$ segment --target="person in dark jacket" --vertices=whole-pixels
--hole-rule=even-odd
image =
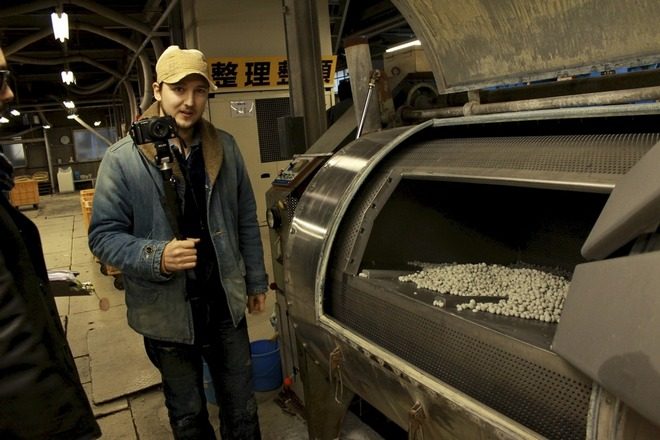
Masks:
[[[92,439],[100,437],[101,433],[81,384],[59,317],[53,297],[49,289],[47,272],[39,234],[35,225],[10,204],[5,195],[13,185],[12,166],[4,155],[0,153],[0,258],[0,439]],[[4,55],[0,48],[0,110],[14,98],[9,83],[9,73]]]

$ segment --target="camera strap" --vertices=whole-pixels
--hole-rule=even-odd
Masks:
[[[176,192],[176,181],[173,175],[168,179],[164,173],[163,175],[164,197],[160,197],[160,201],[163,206],[167,219],[173,231],[175,237],[179,240],[185,239],[182,236],[180,226],[181,212],[179,198]]]
[[[163,192],[159,192],[159,186],[151,174],[149,161],[139,149],[138,149],[142,162],[146,169],[147,173],[153,180],[159,195],[159,200],[164,211],[168,222],[174,234],[175,238],[180,240],[183,239],[180,228],[181,213],[179,199],[175,189],[176,182],[173,175],[168,178],[164,173],[160,172],[163,179]]]
[[[188,160],[184,158],[183,153],[177,148],[173,148],[172,151],[176,159],[179,163],[179,166],[187,189],[191,190],[192,200],[196,204],[198,212],[200,209],[200,203],[195,193],[195,192],[192,180],[190,176],[190,171],[188,167]],[[181,141],[185,146],[185,143],[182,139]]]

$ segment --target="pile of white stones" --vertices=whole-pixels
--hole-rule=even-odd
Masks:
[[[500,265],[483,263],[473,264],[446,264],[412,263],[424,268],[420,271],[399,277],[399,281],[416,283],[417,287],[448,294],[462,296],[493,296],[503,298],[495,302],[478,302],[472,299],[468,302],[457,305],[457,311],[468,310],[475,312],[484,312],[527,319],[534,319],[546,322],[559,322],[563,305],[570,282],[565,276],[553,274],[534,267],[524,265],[509,267]],[[444,302],[440,301],[433,305],[442,306]]]

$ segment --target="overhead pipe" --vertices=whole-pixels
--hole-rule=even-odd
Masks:
[[[98,83],[94,85],[84,86],[78,86],[72,87],[73,93],[80,95],[92,95],[102,91],[108,88],[116,82],[116,78],[110,77],[105,80]]]
[[[130,49],[137,54],[142,70],[143,84],[150,84],[152,75],[151,72],[151,65],[148,56],[138,52],[139,47],[132,41],[116,33],[101,29],[82,23],[77,23],[72,26],[74,29],[85,30],[105,37],[121,44]],[[150,105],[154,94],[150,88],[146,88],[141,101],[140,108],[145,109]]]
[[[149,84],[151,76],[151,67],[148,56],[141,53],[137,54],[139,47],[134,42],[116,33],[100,28],[83,23],[72,23],[69,28],[81,30],[97,34],[114,41],[126,47],[136,53],[142,67],[143,79],[144,84]],[[15,59],[12,54],[33,43],[52,34],[52,29],[48,28],[20,40],[7,48],[6,55],[8,59]],[[153,95],[150,88],[146,88],[140,107],[146,109],[151,102]],[[61,64],[65,63],[62,60]]]
[[[130,114],[130,122],[136,121],[138,117],[138,111],[137,100],[133,89],[128,82],[123,83],[127,98]]]
[[[76,100],[76,108],[93,108],[105,106],[116,105],[119,101],[113,103],[113,101],[108,99],[90,99],[86,100]],[[62,102],[62,97],[57,96],[52,94],[45,95],[45,97],[53,101],[52,103],[42,102],[35,106],[29,106],[32,107],[37,107],[37,113],[44,111],[54,111],[58,106],[61,110]],[[20,110],[21,109],[26,107],[20,105],[15,107]],[[99,104],[96,106],[92,106],[92,104]]]
[[[436,118],[458,117],[474,115],[528,111],[573,107],[583,107],[587,106],[621,104],[637,101],[660,99],[660,86],[655,86],[634,89],[588,93],[576,95],[543,98],[495,103],[482,104],[475,102],[469,102],[460,107],[451,107],[432,109],[420,109],[404,108],[401,112],[402,119],[408,122],[421,121]]]
[[[0,18],[26,14],[46,9],[53,8],[68,4],[76,5],[83,8],[128,27],[145,35],[151,35],[151,29],[146,25],[129,17],[120,14],[111,9],[89,0],[39,0],[29,3],[7,8],[0,10]],[[151,41],[157,57],[162,53],[163,47],[160,39],[154,38]]]
[[[45,28],[43,29],[16,41],[14,44],[7,46],[3,49],[6,58],[8,59],[15,53],[35,42],[47,37],[53,34],[52,28]]]
[[[84,0],[40,0],[0,10],[0,17],[8,17],[25,14],[37,11],[60,6],[64,4],[72,4],[86,9],[124,25],[147,36],[144,43],[137,50],[131,42],[116,34],[103,30],[93,30],[90,26],[80,23],[73,24],[70,28],[89,31],[113,40],[133,50],[136,54],[131,61],[131,69],[139,52],[146,46],[147,42],[151,42],[157,59],[163,53],[163,46],[159,38],[154,37],[157,29],[168,15],[178,0],[171,2],[166,11],[156,25],[152,29],[138,21],[122,15],[95,2]],[[6,57],[33,43],[52,34],[52,29],[45,29],[25,38],[5,49]],[[140,54],[139,58],[142,66],[145,89],[145,93],[140,105],[140,109],[146,109],[152,100],[151,88],[147,86],[150,82],[149,77],[151,70],[148,60]],[[131,120],[135,119],[137,115],[134,91],[126,85],[124,76],[124,83],[131,109]]]
[[[19,132],[11,134],[9,138],[0,138],[0,144],[11,143],[15,143],[17,137],[21,137],[26,134],[41,128],[42,127],[36,126],[38,127],[31,127]],[[34,142],[34,138],[32,139],[23,139],[20,141],[21,143]]]
[[[363,29],[361,29],[346,37],[345,40],[359,38],[370,38],[381,34],[392,29],[407,25],[406,19],[402,17],[394,17],[379,23]]]
[[[144,24],[138,21],[118,13],[111,9],[101,5],[97,2],[86,0],[69,0],[69,3],[77,5],[110,19],[120,24],[127,25],[131,28],[147,36],[153,47],[157,59],[164,50],[162,43],[159,38],[154,37],[154,31]],[[177,3],[179,0],[176,0],[172,3]]]
[[[91,65],[110,74],[116,78],[120,78],[122,74],[86,56],[80,55],[70,55],[66,57],[50,58],[38,58],[16,55],[12,55],[10,60],[23,64],[46,65],[54,65],[77,62],[84,63]]]
[[[43,126],[44,125],[49,125],[50,127],[50,123],[46,117],[44,112],[42,111],[40,107],[37,107],[37,113]]]
[[[71,85],[69,87],[75,94],[82,95],[90,95],[101,91],[111,86],[117,79],[121,77],[120,73],[101,64],[85,56],[78,55],[65,57],[66,58],[48,59],[27,57],[14,55],[10,58],[13,61],[26,64],[43,65],[53,65],[62,64],[62,62],[72,63],[73,62],[83,62],[91,65],[112,75],[112,77],[98,83],[89,86]]]
[[[159,10],[160,6],[162,0],[148,0],[144,2],[143,13],[144,13],[146,22],[151,22],[154,18],[156,16],[160,14]]]
[[[58,104],[54,103],[42,105],[42,103],[17,106],[15,108],[26,114],[39,114],[49,112],[62,112],[62,106],[61,102]],[[104,108],[116,106],[121,106],[122,102],[118,99],[111,100],[104,100],[84,101],[76,100],[76,109],[85,109]],[[97,102],[97,104],[91,104],[88,102]],[[33,109],[38,108],[38,111]]]
[[[121,84],[127,79],[134,64],[137,57],[140,57],[140,61],[142,61],[142,51],[147,44],[153,33],[160,27],[163,22],[169,15],[174,7],[178,4],[178,0],[172,0],[142,44],[134,51],[134,55],[129,64],[124,75],[120,80],[112,93],[116,93]],[[151,67],[148,68],[147,72],[144,72],[144,65],[143,63],[144,92],[142,101],[140,105],[140,109],[143,113],[148,108],[151,103],[151,99],[153,96],[152,90],[150,86],[151,82],[147,75],[151,73]],[[157,53],[157,58],[160,56]]]
[[[343,11],[342,12],[342,16],[339,29],[337,35],[333,52],[334,55],[337,55],[339,47],[341,43],[342,37],[343,32],[347,16],[350,5],[350,0],[346,0]]]
[[[90,95],[101,91],[109,87],[116,82],[116,80],[121,78],[121,74],[114,70],[85,56],[79,55],[68,56],[63,58],[51,59],[36,58],[13,55],[10,60],[20,63],[39,65],[55,65],[64,63],[81,62],[89,64],[112,75],[112,77],[93,85],[86,86],[74,85],[68,86],[74,93],[80,95]]]
[[[89,131],[95,135],[109,146],[113,144],[113,142],[104,136],[88,124],[78,116],[77,115],[72,118],[72,119],[79,123],[82,126]]]
[[[51,58],[49,59],[26,57],[15,55],[10,60],[20,63],[40,65],[45,66],[61,64],[63,61],[69,63],[79,62],[89,64],[113,76],[98,83],[87,86],[73,85],[69,85],[69,89],[74,93],[78,95],[92,95],[106,89],[116,82],[121,77],[120,73],[112,69],[85,56],[79,55],[73,55],[63,58]]]

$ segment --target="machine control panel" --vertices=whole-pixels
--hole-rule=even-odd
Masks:
[[[272,185],[283,187],[292,187],[309,175],[315,170],[319,168],[332,154],[302,154],[300,155],[296,155],[289,164],[286,169],[282,170],[274,180]]]

